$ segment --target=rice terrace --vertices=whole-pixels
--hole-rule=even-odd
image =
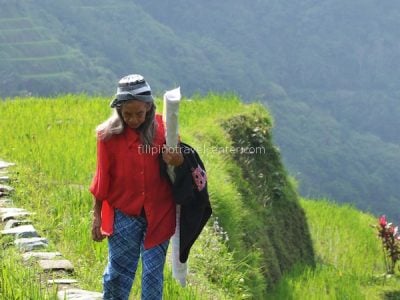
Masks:
[[[266,152],[257,156],[212,151],[201,153],[208,168],[210,193],[215,213],[196,244],[190,259],[190,269],[187,286],[182,289],[171,276],[170,264],[165,270],[166,282],[164,294],[165,299],[261,299],[267,297],[273,299],[377,299],[397,297],[397,273],[386,277],[381,243],[377,237],[376,219],[349,206],[338,205],[326,200],[297,199],[294,182],[286,174],[280,162],[279,154],[270,141],[269,131],[272,125],[269,114],[257,104],[247,105],[232,96],[209,95],[205,98],[186,100],[181,104],[181,137],[202,150],[214,145],[238,147],[263,146]],[[34,98],[12,99],[1,102],[2,117],[0,121],[1,137],[0,157],[16,164],[7,168],[8,184],[14,191],[4,191],[2,197],[2,216],[5,208],[14,206],[32,213],[28,218],[39,236],[47,239],[46,252],[58,252],[73,265],[73,271],[62,271],[63,279],[73,279],[68,287],[101,293],[101,274],[107,257],[105,243],[94,243],[89,236],[89,226],[91,219],[91,197],[87,190],[94,166],[95,139],[93,127],[109,113],[107,107],[108,99],[91,97],[84,95],[67,95],[54,98]],[[57,299],[57,285],[48,285],[46,281],[59,279],[59,274],[46,271],[33,259],[24,262],[24,253],[8,235],[2,235],[0,296],[5,299]],[[132,291],[133,299],[137,297],[140,287],[137,282]],[[207,115],[196,118],[196,110],[208,111]],[[157,101],[158,108],[162,110],[162,103]],[[249,219],[246,215],[258,216]],[[60,284],[58,291],[66,285]]]
[[[0,300],[73,300],[162,298],[166,300],[272,299],[285,300],[400,299],[400,171],[400,83],[400,1],[281,1],[277,0],[239,1],[210,1],[36,0],[0,1]]]

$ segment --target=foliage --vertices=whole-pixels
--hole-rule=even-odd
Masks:
[[[231,151],[231,155],[240,168],[237,173],[235,179],[237,185],[246,202],[251,220],[246,220],[246,234],[244,240],[247,245],[262,249],[262,271],[267,280],[267,285],[270,289],[279,280],[283,273],[291,269],[295,263],[303,262],[312,266],[314,262],[314,256],[307,223],[303,210],[298,204],[297,195],[287,176],[281,161],[279,152],[271,141],[271,132],[272,124],[269,118],[261,112],[260,106],[254,106],[252,113],[239,115],[229,119],[223,125],[226,129],[232,141],[232,145],[236,151]]]
[[[237,261],[233,252],[229,248],[227,243],[228,239],[228,235],[218,223],[218,217],[213,218],[212,226],[206,227],[199,238],[199,242],[202,246],[194,255],[195,260],[193,260],[194,264],[190,263],[189,266],[192,278],[199,276],[203,276],[208,279],[209,283],[208,289],[212,292],[222,287],[225,295],[231,295],[240,299],[251,299],[255,292],[249,289],[250,284],[245,282],[245,280],[250,280],[248,272],[249,268],[246,264],[246,260]],[[212,268],[206,268],[212,265]]]
[[[384,258],[386,269],[388,274],[394,274],[397,261],[400,259],[400,236],[398,230],[398,226],[395,226],[391,223],[387,222],[386,216],[383,215],[379,218],[378,235],[381,240],[383,248],[384,254]]]

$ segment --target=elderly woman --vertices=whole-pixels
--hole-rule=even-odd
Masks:
[[[94,241],[101,241],[108,235],[108,262],[103,277],[104,299],[128,300],[140,257],[142,261],[142,299],[162,299],[163,281],[163,271],[168,244],[175,229],[175,204],[172,194],[170,181],[160,170],[164,162],[173,166],[180,166],[184,161],[182,154],[177,152],[154,151],[154,149],[162,150],[165,143],[165,133],[161,116],[155,114],[156,109],[149,85],[141,75],[133,74],[122,78],[119,82],[116,95],[110,105],[114,110],[112,116],[97,127],[97,169],[89,190],[94,196],[94,209],[92,235]]]

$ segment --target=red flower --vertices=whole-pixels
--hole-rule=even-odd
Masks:
[[[378,236],[381,238],[385,255],[385,264],[388,274],[394,274],[394,269],[398,260],[400,260],[400,242],[399,227],[387,222],[386,216],[382,215],[379,219]],[[388,256],[389,260],[386,259]]]
[[[384,215],[383,215],[379,218],[379,222],[380,226],[384,228],[387,224],[386,216]]]

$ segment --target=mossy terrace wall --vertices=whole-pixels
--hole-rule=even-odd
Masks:
[[[256,105],[252,111],[234,116],[223,122],[223,126],[231,138],[233,148],[251,150],[240,152],[236,151],[232,152],[232,158],[239,167],[239,172],[232,174],[242,198],[244,204],[248,211],[248,215],[241,221],[244,233],[242,240],[247,249],[260,249],[261,255],[261,268],[267,282],[267,287],[271,287],[279,280],[283,273],[289,271],[295,264],[302,263],[314,265],[314,257],[311,239],[304,211],[300,206],[295,188],[289,179],[282,163],[279,151],[273,144],[270,133],[272,126],[271,120],[262,108]]]

